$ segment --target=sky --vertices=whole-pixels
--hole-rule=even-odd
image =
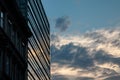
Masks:
[[[68,17],[68,18],[70,22],[69,28],[64,33],[64,34],[67,33],[75,33],[73,32],[83,33],[87,31],[90,31],[96,29],[104,28],[109,27],[113,27],[115,25],[119,24],[120,18],[120,8],[119,10],[120,4],[119,6],[120,1],[118,0],[52,0],[50,1],[46,0],[42,0],[46,13],[48,16],[51,27],[51,32],[58,32],[60,31],[55,28],[56,19],[64,17]]]
[[[120,78],[120,4],[120,0],[42,0],[43,5],[50,24],[51,38],[51,45],[50,43],[51,49],[51,70],[52,80],[119,80]]]

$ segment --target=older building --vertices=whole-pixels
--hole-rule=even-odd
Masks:
[[[42,5],[41,0],[0,0],[0,80],[50,80],[50,45],[49,47],[50,41],[50,33],[49,29],[50,27],[45,13]]]

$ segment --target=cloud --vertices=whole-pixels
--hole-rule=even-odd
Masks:
[[[116,76],[109,77],[103,80],[119,80],[120,79],[120,75]]]
[[[76,78],[76,80],[94,80],[94,78],[88,77],[80,77]]]
[[[63,16],[58,18],[57,18],[55,22],[55,28],[59,29],[62,33],[63,32],[67,30],[67,29],[70,25],[71,21],[70,21],[68,16]]]
[[[62,75],[57,76],[59,75],[54,75],[53,77],[52,75],[52,80],[69,80],[67,78]]]
[[[53,34],[51,34],[50,39],[51,41],[57,43],[55,42],[59,42],[59,37],[57,35]],[[53,44],[55,43],[50,43]]]
[[[60,65],[65,64],[70,64],[68,65],[73,66],[73,64],[75,68],[75,66],[78,67],[85,68],[95,65],[93,63],[93,59],[92,61],[91,57],[89,57],[88,53],[86,49],[86,48],[78,46],[73,45],[73,43],[69,43],[68,45],[65,45],[60,48],[61,49],[57,49],[55,50],[54,48],[54,52],[50,52],[53,54],[51,55],[57,54],[54,56],[52,56],[51,61],[54,62],[58,62],[62,64]],[[82,62],[79,62],[80,61]]]
[[[86,33],[83,35],[68,36],[68,37],[63,36],[59,36],[59,41],[52,40],[51,43],[51,71],[53,72],[51,72],[53,76],[61,76],[60,79],[63,76],[69,80],[105,80],[110,80],[107,78],[109,78],[113,79],[111,77],[116,75],[117,77],[120,73],[120,44],[120,29],[103,29],[101,30],[97,30],[92,32]]]

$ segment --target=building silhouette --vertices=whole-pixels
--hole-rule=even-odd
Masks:
[[[49,24],[41,2],[41,0],[0,0],[0,80],[50,80],[50,50],[49,45],[50,41],[49,34],[50,34],[49,29]]]

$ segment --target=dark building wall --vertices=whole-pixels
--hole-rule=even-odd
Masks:
[[[50,37],[49,39],[50,31],[49,33],[50,28],[44,9],[40,0],[0,0],[0,80],[27,80],[27,76],[28,78],[28,80],[50,80],[50,45],[49,47],[50,41]],[[33,34],[33,35],[29,40],[28,38]],[[28,63],[28,67],[27,69],[27,65]],[[28,51],[28,56],[27,54]],[[27,46],[28,44],[28,48]]]
[[[28,46],[29,44],[28,57],[28,80],[50,80],[50,45],[49,47],[50,43],[50,37],[49,39],[50,33],[50,28],[49,23],[47,19],[46,15],[44,11],[44,9],[42,5],[41,0],[28,0],[28,25],[30,28],[33,34],[33,36],[29,39]]]
[[[0,0],[0,80],[26,80],[27,72],[27,51],[28,39],[32,34],[27,24],[26,18],[23,16],[22,12],[17,4],[15,0]]]

